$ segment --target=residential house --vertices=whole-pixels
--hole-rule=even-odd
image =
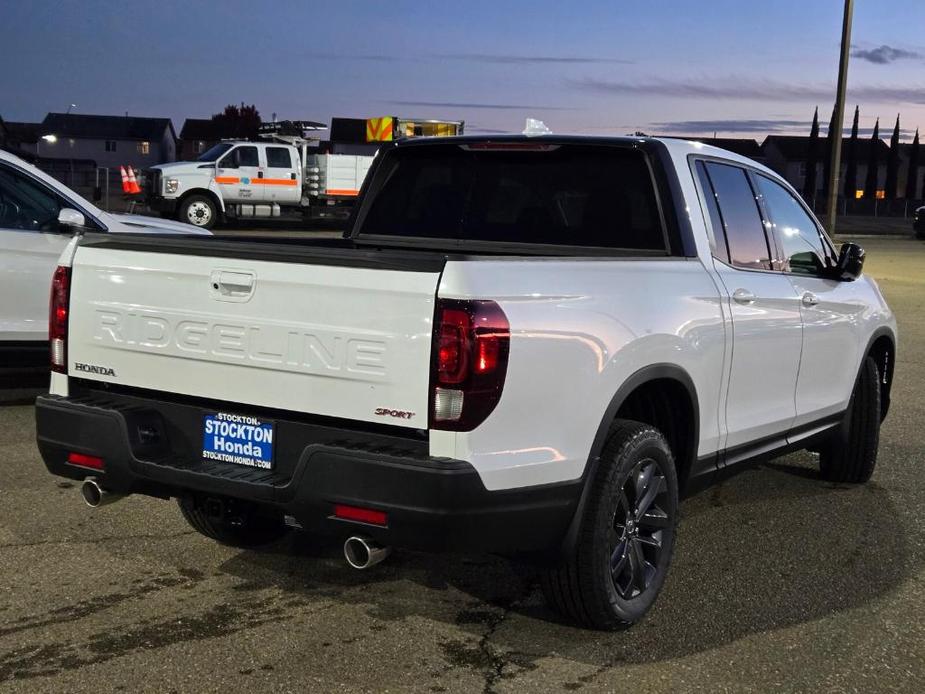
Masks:
[[[177,161],[191,161],[220,141],[231,137],[228,133],[224,132],[222,123],[218,123],[210,119],[203,119],[189,118],[184,121],[178,141],[177,156]]]
[[[904,143],[900,145],[900,166],[898,174],[898,191],[899,197],[904,197],[907,189],[907,184],[909,169],[909,162],[912,149],[912,145],[908,143]],[[920,145],[917,175],[917,179],[915,189],[917,195],[916,200],[921,200],[925,199],[925,191],[922,190],[925,185],[925,145]]]
[[[53,113],[49,113],[40,125],[41,131],[37,143],[39,156],[63,159],[82,159],[95,161],[97,167],[104,167],[117,171],[120,166],[131,166],[137,169],[144,169],[156,164],[176,161],[176,136],[170,119],[160,118]]]
[[[6,121],[2,125],[2,135],[0,135],[0,147],[32,162],[37,155],[37,144],[39,136],[40,124],[34,123]]]
[[[808,157],[810,138],[806,136],[793,136],[769,135],[761,145],[766,165],[780,174],[798,191],[802,194],[807,172]],[[813,206],[821,204],[823,193],[827,184],[825,178],[827,151],[827,139],[821,135],[817,142],[816,179],[816,199],[806,201]],[[870,137],[857,139],[856,155],[858,188],[863,190],[866,179],[871,143]],[[885,182],[889,147],[883,140],[877,140],[878,156],[878,173],[879,187],[882,191]],[[841,167],[839,179],[843,183],[848,164],[847,159],[850,139],[843,137]],[[839,183],[839,196],[843,195],[843,184]],[[900,172],[906,167],[901,163]],[[902,184],[906,180],[903,173]]]

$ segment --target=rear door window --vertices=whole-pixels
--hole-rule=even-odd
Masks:
[[[667,252],[667,239],[652,177],[644,153],[628,147],[538,144],[517,147],[500,145],[498,149],[455,145],[399,148],[390,152],[379,168],[368,208],[360,216],[359,235],[456,239],[466,241],[628,249]]]
[[[267,166],[270,168],[292,168],[290,152],[287,148],[279,147],[267,147],[266,151],[267,161]]]
[[[711,188],[717,206],[725,237],[727,258],[722,258],[737,268],[772,270],[770,249],[755,194],[752,188],[745,170],[739,167],[710,161],[705,163],[705,167]]]

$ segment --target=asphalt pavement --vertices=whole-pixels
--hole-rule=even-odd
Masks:
[[[876,277],[899,318],[900,343],[891,413],[883,428],[878,468],[871,483],[857,487],[820,482],[814,456],[800,452],[745,471],[684,501],[675,561],[661,597],[648,619],[631,630],[613,634],[585,631],[561,622],[545,605],[532,573],[491,556],[435,556],[399,551],[375,569],[360,573],[345,566],[339,546],[298,534],[256,552],[220,547],[190,530],[172,502],[136,497],[93,511],[84,506],[73,483],[47,475],[34,444],[33,409],[27,404],[0,406],[0,690],[23,692],[297,692],[756,691],[925,691],[925,352],[925,243],[906,240],[866,239],[869,273]]]

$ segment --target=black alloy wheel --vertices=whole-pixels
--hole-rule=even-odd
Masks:
[[[624,600],[634,599],[649,588],[657,572],[662,552],[664,531],[672,522],[666,509],[670,508],[666,478],[658,463],[652,459],[645,459],[638,463],[623,484],[617,503],[612,528],[611,572],[615,589]]]

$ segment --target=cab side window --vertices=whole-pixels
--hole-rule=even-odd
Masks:
[[[237,160],[239,166],[256,167],[260,166],[259,165],[258,147],[248,146],[236,148]]]
[[[825,245],[816,224],[799,202],[787,189],[765,176],[760,174],[756,176],[772,228],[782,252],[781,270],[799,274],[818,275],[826,268],[826,256]]]
[[[267,166],[270,168],[284,168],[288,169],[292,168],[290,153],[288,149],[280,147],[266,147]]]
[[[704,186],[707,197],[713,196],[713,201],[708,200],[708,208],[715,228],[717,214],[724,234],[725,246],[717,240],[717,257],[734,266],[749,269],[772,270],[770,248],[761,217],[755,193],[752,188],[745,170],[740,167],[708,161],[703,163],[709,186]]]
[[[0,166],[0,228],[42,231],[56,231],[58,227],[57,218],[62,205],[61,198],[52,191],[23,173],[6,166]]]

